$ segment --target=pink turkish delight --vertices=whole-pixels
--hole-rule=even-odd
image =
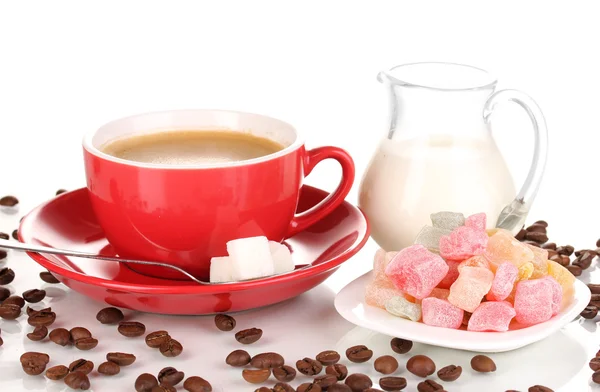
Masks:
[[[451,260],[464,260],[473,256],[478,255],[484,252],[489,238],[485,231],[478,230],[465,226],[461,226],[454,230],[450,235],[441,237],[440,242],[440,254],[444,259]]]
[[[541,323],[551,319],[553,312],[553,294],[552,284],[546,279],[534,279],[532,280],[524,280],[517,283],[514,302],[514,308],[516,312],[516,319],[520,324],[531,325]]]
[[[470,331],[489,331],[504,332],[508,330],[510,322],[515,317],[516,312],[512,305],[506,301],[493,302],[482,302],[472,314],[469,320],[467,329]]]
[[[507,298],[513,289],[519,274],[519,269],[510,262],[506,262],[499,265],[493,280],[491,289],[487,295],[487,299],[491,301],[502,301]]]
[[[422,319],[425,324],[438,327],[443,327],[447,328],[458,329],[462,324],[464,314],[463,310],[453,305],[446,300],[430,297],[422,300],[421,306],[422,308]]]
[[[485,231],[486,227],[486,214],[484,213],[479,213],[470,216],[466,218],[465,222],[465,226],[481,231]]]
[[[480,304],[483,298],[490,290],[494,276],[492,272],[487,269],[480,267],[464,267],[460,273],[458,278],[451,287],[448,301],[454,305],[468,312],[473,312]]]

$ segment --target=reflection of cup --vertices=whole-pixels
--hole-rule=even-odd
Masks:
[[[271,240],[280,241],[297,233],[323,218],[337,207],[349,192],[354,179],[354,163],[345,151],[335,147],[323,147],[306,151],[301,137],[291,125],[279,120],[255,114],[228,111],[206,110],[185,110],[143,114],[114,121],[85,137],[83,143],[87,183],[92,206],[108,239],[122,257],[161,261],[176,265],[201,278],[207,279],[211,256],[226,256],[226,241],[238,238],[263,235]],[[120,159],[102,152],[99,147],[114,139],[158,131],[199,129],[248,132],[255,135],[273,140],[283,145],[283,149],[272,154],[245,161],[187,166],[150,164]],[[300,188],[304,177],[309,174],[317,163],[330,157],[341,164],[343,171],[341,183],[333,194],[311,209],[300,214],[295,214]],[[158,277],[179,278],[178,274],[161,268],[135,265],[136,270]]]

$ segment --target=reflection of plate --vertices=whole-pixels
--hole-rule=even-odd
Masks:
[[[512,350],[531,344],[545,338],[577,317],[588,304],[591,296],[590,291],[585,284],[576,279],[575,284],[575,295],[570,305],[547,322],[532,326],[512,329],[507,332],[474,332],[434,327],[390,315],[384,310],[367,305],[364,299],[365,285],[372,280],[371,273],[367,273],[345,286],[337,295],[335,301],[335,306],[338,312],[347,320],[359,326],[366,328],[391,336],[399,337],[427,344],[464,350],[483,352],[500,352]]]
[[[234,312],[273,304],[296,296],[318,285],[328,277],[345,261],[351,257],[363,247],[369,236],[368,224],[362,212],[348,202],[344,202],[322,220],[285,242],[291,249],[297,268],[308,264],[312,267],[299,269],[292,273],[251,282],[243,282],[212,286],[202,286],[192,281],[159,279],[137,273],[123,264],[113,262],[52,255],[28,254],[38,263],[49,270],[64,284],[89,297],[116,306],[147,312],[173,314],[208,314],[218,312]],[[19,230],[20,239],[25,243],[38,244],[58,248],[82,251],[116,257],[114,250],[109,244],[92,211],[86,188],[61,195],[38,207],[25,217]],[[325,198],[329,193],[310,186],[303,186],[297,210],[305,211]]]

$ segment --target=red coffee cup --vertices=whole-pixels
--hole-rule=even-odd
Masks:
[[[83,145],[87,185],[92,206],[108,240],[121,257],[166,262],[180,267],[202,279],[208,279],[211,256],[227,256],[226,243],[232,239],[265,235],[269,240],[281,241],[305,229],[330,213],[343,201],[351,188],[355,176],[353,160],[345,150],[334,147],[322,147],[306,151],[304,141],[292,126],[280,120],[256,114],[216,110],[182,110],[150,113],[120,119],[107,124],[84,138]],[[172,130],[218,130],[247,132],[274,140],[285,146],[283,150],[255,159],[227,163],[181,166],[143,163],[121,159],[102,152],[101,147],[111,140],[140,134]],[[320,161],[330,158],[337,160],[342,167],[342,179],[336,190],[318,205],[300,214],[295,213],[302,181]],[[182,279],[178,273],[167,269],[140,265],[135,267],[139,272],[158,277]]]

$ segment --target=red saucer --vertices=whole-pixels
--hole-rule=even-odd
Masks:
[[[165,280],[142,275],[121,264],[113,262],[52,255],[29,254],[31,258],[50,271],[67,286],[93,299],[116,306],[147,312],[170,314],[204,314],[240,311],[270,305],[296,296],[318,285],[333,273],[341,264],[359,251],[367,241],[369,234],[369,226],[364,214],[356,207],[345,201],[326,218],[285,242],[291,246],[294,262],[299,266],[310,264],[313,266],[282,276],[275,276],[261,281],[237,283],[215,286],[203,286],[191,281]],[[93,213],[86,188],[62,194],[36,208],[24,218],[19,229],[19,237],[24,243],[38,244],[52,247],[98,253],[108,256],[115,256],[115,252],[108,242]],[[327,192],[305,185],[302,189],[298,209],[299,213],[312,207],[327,196]]]

